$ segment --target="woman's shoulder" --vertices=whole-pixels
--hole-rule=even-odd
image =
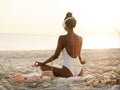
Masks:
[[[82,36],[79,36],[80,40],[82,40]]]
[[[63,39],[67,36],[65,35],[61,35],[60,34],[59,39]]]
[[[81,40],[82,40],[82,36],[76,34],[77,37]]]

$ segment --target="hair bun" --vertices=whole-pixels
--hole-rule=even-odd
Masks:
[[[70,12],[69,11],[66,15],[66,17],[72,17],[72,13]]]
[[[71,12],[67,12],[66,16],[64,20],[70,17],[72,17],[72,13]]]

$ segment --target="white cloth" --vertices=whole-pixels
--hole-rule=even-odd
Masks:
[[[67,20],[72,19],[76,19],[74,17],[70,17],[66,19],[65,19],[63,23],[63,26],[65,29],[66,25],[67,24],[65,24]]]
[[[76,58],[72,58],[67,52],[65,48],[64,48],[62,52],[64,60],[63,63],[63,65],[69,69],[73,75],[74,76],[78,76],[81,70],[81,64],[78,57]]]

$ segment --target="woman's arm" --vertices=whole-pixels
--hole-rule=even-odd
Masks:
[[[60,54],[60,53],[64,47],[64,37],[62,36],[60,36],[58,40],[58,42],[57,47],[53,56],[52,56],[43,63],[45,64],[51,62],[58,58],[58,57]]]
[[[81,64],[86,64],[86,61],[84,59],[83,61],[80,55],[79,54],[79,59]]]
[[[60,53],[64,47],[64,36],[59,36],[57,47],[55,51],[54,55],[53,55],[44,62],[43,63],[41,62],[35,62],[39,64],[34,64],[37,66],[45,65],[46,64],[53,61],[58,58],[58,57],[60,54]]]
[[[81,64],[85,64],[86,63],[85,60],[82,60],[81,55],[81,50],[83,41],[81,36],[80,38],[80,46],[79,59]]]

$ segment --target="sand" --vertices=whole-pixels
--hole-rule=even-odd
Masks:
[[[41,79],[34,81],[18,83],[12,81],[11,78],[12,76],[16,74],[27,75],[33,75],[37,74],[41,75],[42,72],[40,71],[39,67],[32,67],[35,61],[43,61],[49,58],[54,52],[54,50],[30,50],[24,51],[26,50],[16,51],[18,50],[10,51],[0,51],[0,65],[1,63],[0,72],[0,90],[120,90],[120,58],[119,53],[120,55],[120,49],[99,49],[95,50],[85,49],[83,50],[82,51],[82,58],[87,62],[86,64],[82,66],[84,71],[84,76],[82,77],[71,77],[69,78],[55,77],[51,79]],[[60,55],[59,58],[52,63],[48,64],[51,65],[53,65],[52,64],[57,67],[61,67],[63,60],[62,55]]]

